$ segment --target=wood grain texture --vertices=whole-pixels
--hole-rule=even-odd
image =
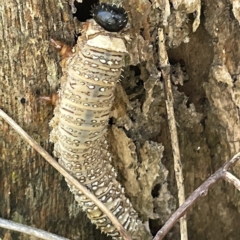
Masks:
[[[43,147],[50,153],[54,150],[49,140],[50,128],[48,124],[52,116],[53,107],[39,100],[38,96],[47,95],[57,91],[59,84],[58,78],[61,72],[58,62],[57,54],[49,44],[50,37],[58,39],[66,39],[67,44],[74,44],[74,25],[71,13],[67,2],[55,1],[37,1],[33,0],[15,1],[10,1],[0,3],[0,50],[1,54],[0,61],[0,108],[4,110],[32,136]],[[4,218],[9,219],[55,233],[73,239],[109,239],[98,231],[97,231],[77,205],[63,178],[34,151],[4,122],[0,119],[0,216]],[[7,239],[29,239],[29,236],[0,229],[0,237]]]

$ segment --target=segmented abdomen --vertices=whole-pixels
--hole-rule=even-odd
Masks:
[[[110,160],[110,155],[106,150],[107,144],[105,138],[108,123],[109,115],[114,97],[114,92],[115,86],[120,76],[123,58],[126,53],[126,49],[123,40],[117,37],[98,34],[92,38],[88,39],[87,34],[83,34],[79,39],[72,56],[67,60],[60,92],[60,100],[59,105],[55,110],[55,116],[51,122],[53,129],[51,135],[51,139],[55,144],[55,154],[59,159],[59,163],[83,184],[89,188],[109,209],[119,220],[124,227],[131,233],[135,231],[138,224],[137,215],[128,199],[124,196],[124,190],[117,181],[115,171],[109,162]],[[94,223],[103,231],[115,239],[120,239],[120,235],[110,221],[93,202],[88,199],[80,192],[70,185],[69,186],[71,191],[75,194],[75,198],[91,220]],[[95,22],[91,20],[90,21],[95,27]]]

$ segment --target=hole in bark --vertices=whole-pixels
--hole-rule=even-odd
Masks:
[[[77,10],[77,11],[74,15],[80,22],[84,22],[88,19],[90,19],[92,18],[91,11],[93,7],[94,6],[98,4],[100,2],[97,0],[83,0],[82,3],[76,2],[75,0],[74,4]]]
[[[109,119],[108,124],[111,125],[117,124],[116,123],[116,119],[112,117],[110,118]]]
[[[237,82],[239,79],[239,74],[234,74],[233,76],[232,74],[233,83]]]
[[[158,231],[162,226],[163,225],[159,226],[159,224],[157,220],[149,219],[149,224],[150,230],[152,235],[155,236]]]
[[[170,9],[174,9],[173,3],[171,1],[169,2],[170,8]]]
[[[130,70],[134,71],[134,76],[140,76],[141,75],[141,71],[139,67],[137,66],[130,66]]]
[[[190,108],[190,104],[193,103],[188,99],[186,103],[187,108]]]
[[[161,184],[156,184],[152,190],[151,194],[153,198],[157,198],[159,196],[159,192],[161,188]]]
[[[22,103],[20,104],[25,104],[26,103],[26,99],[25,98],[21,98],[20,102]]]

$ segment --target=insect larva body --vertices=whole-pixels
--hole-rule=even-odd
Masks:
[[[110,164],[111,159],[110,155],[107,151],[107,143],[105,139],[110,111],[114,97],[114,92],[116,84],[120,76],[123,59],[127,51],[124,42],[119,33],[110,33],[106,31],[101,27],[92,19],[87,22],[87,27],[78,41],[73,52],[64,60],[63,77],[61,80],[61,89],[59,95],[59,104],[55,109],[55,115],[50,124],[53,128],[51,135],[51,140],[55,143],[54,150],[55,154],[59,159],[59,163],[83,184],[89,188],[95,195],[101,201],[107,206],[110,211],[114,213],[124,227],[131,233],[136,232],[139,222],[136,213],[128,199],[125,197],[123,189],[116,179],[116,172]],[[69,185],[70,189],[74,194],[76,200],[91,220],[100,229],[115,239],[121,239],[118,232],[109,220],[96,205],[83,195],[80,191]]]

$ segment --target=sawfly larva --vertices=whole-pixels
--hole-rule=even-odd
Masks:
[[[123,226],[133,237],[140,223],[136,212],[129,201],[125,196],[123,188],[116,179],[116,172],[110,163],[111,159],[110,153],[106,150],[107,146],[106,135],[109,117],[114,98],[114,91],[120,76],[124,57],[128,53],[120,31],[126,26],[128,18],[126,13],[123,8],[105,4],[101,4],[93,10],[93,19],[86,21],[82,34],[78,39],[76,46],[72,49],[58,41],[52,40],[52,45],[59,50],[62,57],[63,76],[61,79],[61,88],[59,92],[59,101],[54,112],[55,115],[50,124],[53,128],[50,137],[51,141],[54,142],[54,155],[59,158],[59,163],[71,174],[89,189],[101,201],[105,204],[108,208],[118,219]],[[104,232],[109,235],[114,239],[121,239],[120,234],[99,208],[79,191],[69,184],[70,189],[75,196],[76,200],[94,224]]]

